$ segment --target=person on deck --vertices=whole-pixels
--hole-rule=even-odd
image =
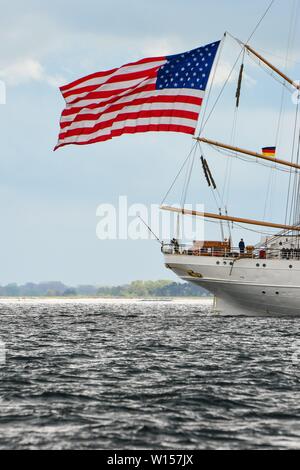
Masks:
[[[242,238],[239,244],[240,254],[244,254],[245,252],[245,244],[243,239]]]
[[[179,252],[179,243],[177,239],[173,238],[171,241],[171,244],[174,248],[175,254],[178,254]]]

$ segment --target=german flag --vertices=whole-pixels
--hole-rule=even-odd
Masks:
[[[276,153],[276,147],[266,147],[262,149],[262,153],[264,156],[275,157]]]

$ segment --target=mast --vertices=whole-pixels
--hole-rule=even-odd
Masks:
[[[284,73],[272,64],[266,59],[257,52],[251,47],[247,44],[245,44],[244,47],[246,50],[255,56],[277,74],[291,85],[298,90],[300,90],[300,84],[298,84]]]
[[[274,163],[286,166],[300,170],[300,165],[298,164],[279,159],[263,155],[263,154],[258,153],[237,147],[236,147],[229,145],[216,141],[211,140],[204,138],[195,138],[197,141],[218,147],[225,149],[243,154],[250,156],[268,161]]]
[[[235,217],[229,216],[225,216],[218,214],[202,212],[195,211],[184,209],[176,208],[168,206],[161,206],[161,210],[163,210],[180,214],[206,218],[218,220],[223,220],[231,222],[243,223],[243,224],[274,228],[289,231],[296,231],[300,232],[300,226],[293,226],[281,224],[276,224],[271,222],[267,222],[249,219]]]

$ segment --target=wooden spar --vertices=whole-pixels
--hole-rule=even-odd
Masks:
[[[243,223],[243,224],[267,227],[285,230],[290,231],[300,231],[300,226],[297,227],[288,225],[271,223],[272,222],[265,222],[256,220],[227,216],[211,213],[193,211],[185,209],[181,209],[168,206],[161,206],[161,210],[177,213],[184,215],[187,215],[212,219],[219,220],[223,220],[231,222]]]
[[[290,79],[287,75],[282,72],[281,71],[262,56],[248,45],[243,46],[251,53],[254,55],[261,61],[282,78],[298,90],[300,90],[300,84],[297,84],[294,80]]]
[[[234,147],[230,145],[224,144],[217,141],[210,140],[205,138],[195,138],[195,140],[211,145],[229,150],[250,156],[268,161],[274,163],[286,166],[297,169],[300,169],[300,165],[298,165],[298,164],[275,158],[258,153],[246,150],[238,147]]]

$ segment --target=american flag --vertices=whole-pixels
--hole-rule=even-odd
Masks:
[[[194,134],[197,126],[200,110],[211,71],[220,43],[220,41],[180,54],[144,59],[139,61],[127,64],[119,68],[89,75],[60,88],[66,103],[66,107],[62,114],[60,125],[61,128],[58,143],[55,149],[69,144],[84,145],[108,140],[126,133],[167,131]]]

